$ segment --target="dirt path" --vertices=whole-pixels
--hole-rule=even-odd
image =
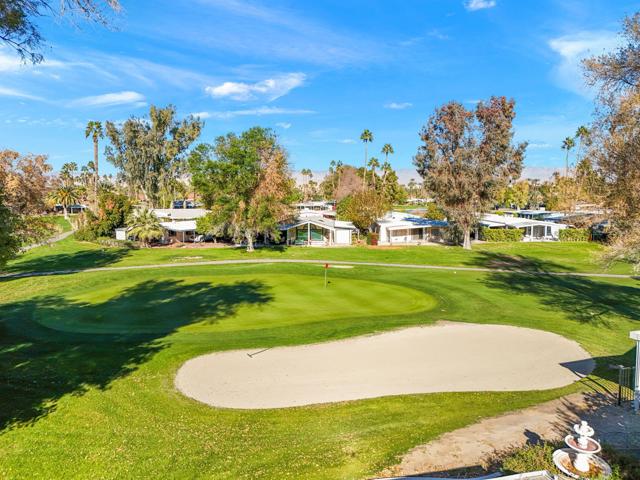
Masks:
[[[22,248],[22,251],[27,251],[37,247],[48,245],[62,240],[68,237],[74,233],[74,230],[69,231],[60,233],[53,236],[43,242],[38,243],[27,246]]]
[[[613,405],[611,399],[601,394],[588,393],[572,395],[529,408],[484,420],[464,428],[447,433],[432,442],[415,447],[404,456],[398,465],[384,472],[382,476],[389,477],[422,474],[429,476],[443,476],[469,469],[475,474],[479,474],[490,465],[491,457],[498,452],[545,440],[561,440],[579,419],[585,419],[594,426],[598,438],[603,442],[622,450],[640,453],[640,415],[635,415],[631,410]]]

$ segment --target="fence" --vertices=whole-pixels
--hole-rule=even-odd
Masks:
[[[617,403],[620,406],[634,401],[634,378],[635,368],[619,365],[614,367],[618,372],[618,380]]]

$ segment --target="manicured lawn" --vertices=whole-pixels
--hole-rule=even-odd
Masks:
[[[405,247],[353,247],[331,248],[280,247],[262,248],[250,254],[241,248],[150,248],[135,250],[102,247],[95,244],[79,242],[69,238],[51,246],[34,249],[21,256],[5,269],[10,272],[47,271],[65,269],[80,269],[103,266],[145,265],[159,263],[175,263],[186,264],[199,261],[233,259],[317,259],[321,260],[426,264],[431,265],[470,267],[491,267],[572,272],[600,272],[632,274],[631,265],[620,263],[607,269],[599,259],[604,247],[595,243],[491,243],[476,245],[470,253],[459,247],[439,246]]]
[[[485,417],[544,401],[600,382],[610,361],[631,362],[632,354],[628,331],[637,328],[640,317],[640,285],[638,280],[532,276],[513,273],[479,273],[364,267],[330,270],[330,287],[323,289],[323,269],[315,265],[264,265],[200,266],[120,272],[91,272],[0,281],[0,459],[1,478],[306,478],[365,478],[396,462],[398,456],[415,445]],[[599,360],[598,375],[581,384],[550,391],[411,395],[290,409],[257,411],[214,409],[183,397],[173,387],[173,374],[185,360],[210,351],[312,343],[418,324],[430,324],[438,320],[509,324],[548,330],[578,341]],[[182,255],[183,251],[136,251],[120,257],[88,245],[77,251],[75,241],[61,242],[57,255],[85,255],[86,267],[99,254],[108,259],[102,264],[155,263],[153,255]],[[552,263],[555,254],[545,251],[535,254]],[[348,249],[353,255],[369,255],[370,249]],[[47,254],[32,257],[33,266],[38,258],[47,263]],[[240,251],[228,250],[224,254],[245,257]],[[291,249],[298,256],[314,249]],[[406,260],[415,262],[415,255],[405,251]],[[318,250],[336,256],[342,250]],[[445,249],[410,249],[431,253]],[[556,262],[568,252],[555,252]]]
[[[65,219],[63,215],[57,215],[53,217],[54,222],[58,227],[60,232],[67,232],[71,230],[72,226],[69,220]]]

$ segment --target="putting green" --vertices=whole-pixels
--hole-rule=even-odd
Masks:
[[[124,279],[80,288],[67,298],[64,305],[54,303],[38,310],[33,319],[47,328],[67,332],[127,335],[151,333],[169,333],[178,328],[185,332],[224,331],[242,329],[270,328],[287,325],[308,323],[329,319],[353,318],[413,313],[432,309],[437,301],[427,294],[407,287],[372,281],[341,278],[331,278],[325,289],[323,276],[280,274],[264,275],[204,276],[182,276],[177,280],[156,280]]]

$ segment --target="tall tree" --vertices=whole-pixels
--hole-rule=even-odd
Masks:
[[[247,251],[253,251],[257,236],[261,235],[266,239],[279,239],[278,225],[291,217],[290,203],[294,188],[294,182],[290,174],[286,150],[278,143],[277,138],[271,130],[258,127],[254,127],[238,135],[231,133],[217,138],[215,145],[194,149],[199,154],[190,158],[189,164],[194,186],[211,212],[198,223],[198,230],[208,232],[223,232],[237,242],[246,241]]]
[[[199,136],[203,125],[201,121],[191,116],[178,122],[175,107],[171,106],[163,108],[151,106],[148,119],[131,117],[120,127],[111,122],[106,122],[106,136],[111,144],[105,150],[106,158],[120,170],[132,196],[137,196],[140,192],[149,206],[157,206],[161,200],[161,192],[170,188],[170,183],[184,171],[184,163],[189,147]]]
[[[362,180],[362,187],[364,190],[366,183],[366,172],[368,161],[368,152],[367,145],[373,141],[373,135],[371,131],[366,129],[360,134],[360,139],[364,145],[364,174]]]
[[[575,141],[573,137],[566,137],[563,141],[561,148],[566,151],[565,156],[565,177],[569,177],[569,154],[571,150],[575,147]]]
[[[7,262],[7,261],[14,257],[18,251],[20,243],[15,233],[17,221],[17,217],[4,202],[4,194],[0,185],[0,270]]]
[[[105,12],[109,10],[117,12],[120,7],[118,0],[59,0],[55,3],[48,0],[1,0],[0,5],[0,41],[14,49],[23,60],[38,64],[43,60],[42,49],[44,41],[35,20],[45,16],[62,17],[66,13],[85,18],[105,25],[109,23]]]
[[[371,170],[371,175],[372,185],[375,190],[376,187],[376,179],[377,177],[376,170],[380,165],[380,164],[377,158],[373,157],[369,160],[368,165]]]
[[[389,208],[389,204],[385,197],[375,190],[369,189],[355,192],[338,203],[337,210],[338,217],[344,220],[351,221],[360,231],[368,231],[375,221],[386,213]]]
[[[463,235],[463,245],[466,250],[471,248],[470,235],[481,214],[490,208],[497,189],[519,176],[526,147],[525,143],[513,145],[513,121],[515,117],[515,102],[504,97],[492,97],[486,102],[478,102],[475,111],[468,111],[459,102],[451,102],[439,107],[429,119],[420,134],[423,143],[414,159],[414,164],[438,203],[445,211],[449,219],[459,227]]]
[[[388,162],[388,156],[395,153],[393,148],[391,144],[387,143],[382,147],[381,152],[381,153],[385,155],[385,162],[389,163]]]
[[[22,155],[18,152],[10,150],[0,150],[0,190],[4,190],[4,204],[14,213],[20,215],[30,215],[41,214],[46,208],[47,193],[50,181],[51,166],[46,155]]]
[[[577,160],[576,164],[580,162],[584,147],[589,145],[590,137],[590,130],[586,126],[582,125],[577,129],[574,137],[578,142],[578,148],[576,156]]]
[[[101,122],[97,121],[88,121],[85,131],[85,138],[92,137],[94,158],[93,162],[94,180],[94,187],[93,191],[94,197],[94,207],[97,208],[98,204],[99,173],[99,156],[98,151],[100,139],[104,138],[104,134]]]
[[[638,272],[640,269],[640,154],[640,118],[637,113],[640,109],[640,12],[624,19],[621,37],[624,44],[611,52],[589,58],[584,63],[588,83],[599,87],[597,116],[593,128],[590,155],[601,178],[604,186],[606,206],[612,211],[613,243],[610,253],[611,259],[625,259],[634,263]]]

